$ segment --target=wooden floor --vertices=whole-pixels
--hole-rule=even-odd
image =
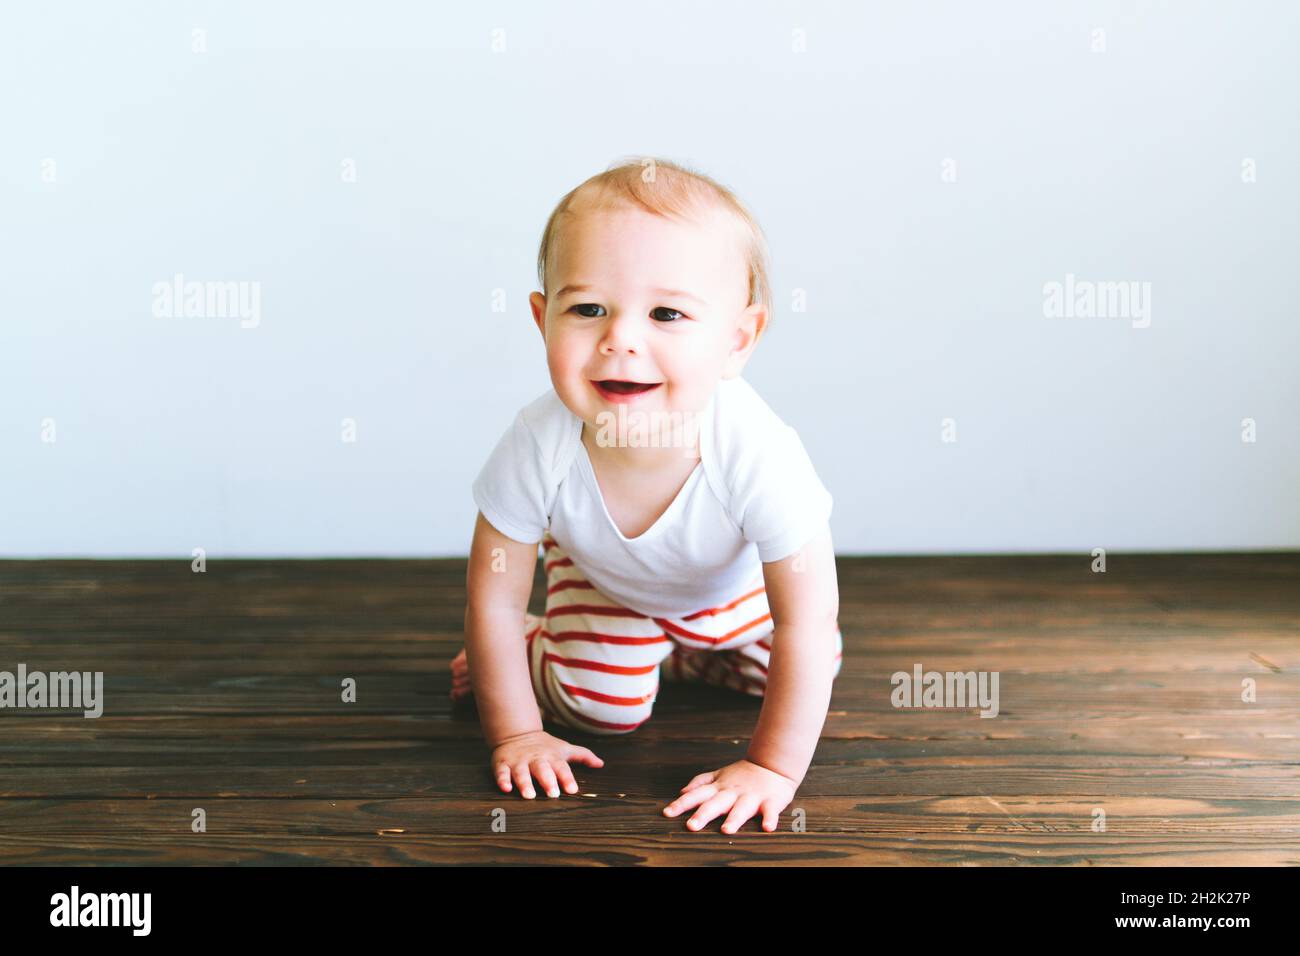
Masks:
[[[495,790],[474,711],[450,708],[447,663],[462,643],[464,561],[210,561],[205,574],[192,573],[189,560],[0,562],[0,669],[104,671],[105,710],[97,720],[70,711],[0,710],[0,864],[811,864],[1300,865],[1300,553],[1250,555],[1110,556],[1106,573],[1090,572],[1091,556],[840,559],[844,664],[814,763],[777,833],[763,833],[754,820],[739,834],[693,833],[659,811],[692,776],[742,757],[761,702],[724,691],[664,682],[653,718],[630,737],[590,737],[556,729],[605,758],[603,770],[575,767],[583,795],[530,801]],[[895,710],[889,675],[919,663],[926,670],[999,671],[1000,715],[989,720],[973,710]],[[356,679],[357,702],[341,703],[341,682]],[[191,832],[194,809],[206,813],[206,832]],[[506,832],[493,832],[494,808],[505,810]],[[1241,700],[1246,679],[1254,682],[1256,702]],[[790,831],[797,807],[807,831]]]

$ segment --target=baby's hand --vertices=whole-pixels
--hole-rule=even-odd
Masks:
[[[671,817],[689,808],[701,805],[687,822],[688,829],[698,830],[726,811],[731,810],[721,828],[724,833],[735,833],[757,812],[762,811],[762,829],[773,832],[778,824],[780,813],[793,799],[799,783],[747,760],[740,760],[719,770],[698,775],[682,788],[683,794],[663,810],[664,814]]]
[[[535,795],[531,777],[536,777],[538,783],[552,798],[560,795],[557,779],[557,773],[567,793],[573,794],[579,790],[568,763],[570,759],[598,768],[603,766],[603,760],[588,749],[576,746],[542,731],[537,731],[520,735],[501,742],[493,749],[491,761],[496,774],[496,782],[503,792],[511,792],[511,775],[523,796],[531,800]]]

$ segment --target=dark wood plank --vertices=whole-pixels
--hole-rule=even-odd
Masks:
[[[464,561],[209,561],[207,574],[193,575],[188,561],[0,561],[0,668],[103,670],[106,716],[93,720],[55,710],[0,712],[0,863],[394,864],[476,862],[800,864],[1300,865],[1300,554],[1110,555],[1106,574],[1092,574],[1089,556],[840,559],[841,620],[846,658],[813,766],[777,833],[691,833],[658,812],[692,774],[742,757],[761,702],[718,690],[664,682],[653,719],[630,737],[596,737],[555,729],[603,755],[605,769],[575,768],[585,796],[529,801],[494,791],[473,708],[451,708],[447,662],[462,642]],[[891,706],[889,675],[919,663],[927,670],[998,670],[1001,714],[984,720],[973,710],[900,710]],[[190,832],[190,811],[200,805],[208,814],[208,833]],[[358,680],[358,702],[340,702],[342,678]],[[489,828],[496,809],[507,812],[507,834]],[[1244,679],[1256,682],[1257,702],[1240,700]],[[1091,829],[1098,808],[1106,812],[1106,832]],[[797,808],[807,832],[789,832]],[[545,592],[538,568],[534,608]]]

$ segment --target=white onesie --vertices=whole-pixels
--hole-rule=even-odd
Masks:
[[[581,433],[583,424],[551,389],[524,407],[500,440],[472,486],[473,499],[484,516],[503,535],[523,543],[540,542],[547,530],[594,586],[622,606],[651,617],[679,617],[724,603],[762,575],[762,563],[781,560],[798,551],[828,523],[833,498],[822,484],[796,432],[779,418],[743,378],[721,379],[699,421],[699,463],[669,507],[647,531],[629,540],[617,529],[606,508]]]

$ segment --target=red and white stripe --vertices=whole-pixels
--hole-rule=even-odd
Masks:
[[[679,618],[651,618],[621,606],[605,596],[586,579],[549,534],[543,541],[547,586],[546,616],[527,615],[526,638],[534,689],[544,718],[593,733],[616,734],[632,731],[650,717],[659,686],[661,663],[669,662],[662,675],[668,679],[701,680],[757,696],[764,695],[773,624],[761,577],[733,601]],[[838,674],[843,645],[837,630],[835,667]]]

